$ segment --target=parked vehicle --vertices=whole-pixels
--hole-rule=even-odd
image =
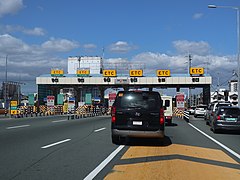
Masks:
[[[197,105],[197,106],[194,112],[194,117],[196,117],[200,116],[204,117],[205,113],[206,113],[207,105],[206,105],[200,104],[202,105]]]
[[[224,106],[231,106],[233,105],[229,102],[223,101],[217,102],[219,101],[210,103],[206,111],[206,113],[204,119],[206,120],[206,124],[209,125],[212,120],[213,117],[215,112],[219,107]]]
[[[165,121],[169,124],[172,124],[173,106],[172,108],[172,96],[161,96],[163,102],[164,112]]]
[[[240,108],[235,106],[223,106],[219,107],[214,115],[212,120],[210,124],[211,128],[211,130],[215,133],[219,132],[219,130],[236,130],[240,132]]]
[[[160,94],[158,92],[148,91],[119,91],[116,98],[111,110],[112,122],[111,126],[112,132],[112,142],[115,144],[120,144],[124,138],[129,137],[134,137],[157,138],[164,138],[165,121],[164,116],[164,110]]]

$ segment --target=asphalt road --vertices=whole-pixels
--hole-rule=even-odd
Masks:
[[[175,118],[172,126],[166,126],[166,136],[162,142],[155,139],[128,139],[124,145],[118,146],[111,143],[110,122],[110,116],[93,117],[78,119],[70,119],[60,116],[58,117],[42,117],[19,119],[0,119],[0,179],[9,180],[7,179],[27,180],[70,179],[68,180],[83,179],[161,179],[240,179],[240,133],[229,133],[213,134],[209,126],[205,125],[205,120],[191,117],[190,124],[181,119]]]

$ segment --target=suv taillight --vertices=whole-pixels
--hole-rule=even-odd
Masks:
[[[219,114],[217,117],[217,120],[221,120],[221,116]]]
[[[112,122],[115,123],[116,119],[116,107],[114,105],[111,110],[111,112]]]
[[[160,123],[162,126],[165,122],[164,121],[164,109],[162,107],[160,110]]]

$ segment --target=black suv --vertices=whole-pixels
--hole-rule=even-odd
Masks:
[[[126,137],[136,137],[159,138],[164,138],[164,130],[165,126],[164,111],[160,94],[158,92],[150,91],[119,91],[112,107],[111,113],[112,117],[112,142],[115,144],[120,144],[122,139]]]

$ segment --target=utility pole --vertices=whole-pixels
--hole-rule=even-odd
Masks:
[[[5,65],[5,81],[4,86],[5,84],[4,88],[5,86],[4,95],[4,107],[6,110],[7,106],[7,65],[8,55],[6,55],[6,59],[4,60],[6,60]]]
[[[190,53],[188,56],[188,73],[190,76],[190,72],[192,57]],[[191,90],[189,87],[188,91],[189,103],[190,108],[192,105],[192,101]]]

